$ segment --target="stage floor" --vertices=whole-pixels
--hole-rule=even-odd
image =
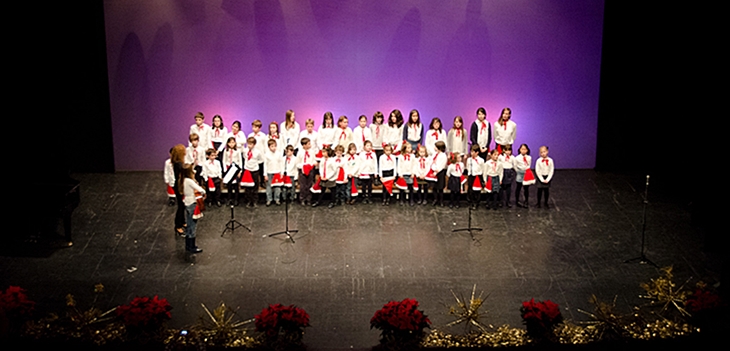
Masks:
[[[484,322],[495,325],[521,326],[519,309],[522,301],[549,299],[560,304],[564,317],[575,321],[588,319],[578,309],[591,310],[588,300],[592,293],[607,301],[618,295],[617,305],[622,312],[642,303],[639,284],[660,276],[653,266],[622,262],[640,254],[644,179],[598,173],[591,170],[557,170],[553,183],[550,210],[535,208],[536,188],[531,188],[531,208],[487,210],[482,206],[473,212],[473,226],[485,228],[472,239],[468,232],[451,232],[467,226],[468,211],[464,202],[460,210],[433,206],[363,205],[313,208],[291,205],[290,228],[299,230],[294,245],[283,237],[268,238],[267,234],[285,230],[284,206],[236,207],[237,219],[252,229],[220,235],[231,214],[227,207],[209,209],[198,223],[198,244],[205,252],[194,256],[184,254],[184,240],[173,233],[174,207],[168,207],[161,172],[72,175],[81,182],[81,203],[73,215],[73,246],[42,257],[0,256],[0,290],[10,285],[22,286],[38,304],[38,309],[60,311],[68,293],[74,294],[81,308],[94,304],[103,310],[143,295],[161,295],[173,305],[171,328],[193,325],[203,313],[201,302],[212,308],[222,301],[238,310],[241,319],[251,318],[270,303],[297,304],[310,314],[312,327],[306,330],[305,341],[311,349],[360,349],[377,345],[379,332],[368,327],[374,312],[390,300],[416,299],[436,327],[452,321],[448,306],[455,304],[450,290],[466,295],[475,283],[488,297],[482,311],[487,311]],[[690,226],[690,215],[685,206],[669,201],[651,200],[647,217],[647,257],[660,266],[673,265],[677,284],[693,276],[692,284],[700,279],[714,282],[720,278],[721,255],[704,253],[701,231]],[[94,285],[101,283],[105,288],[104,294],[94,295]]]

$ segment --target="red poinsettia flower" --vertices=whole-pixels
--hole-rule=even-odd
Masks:
[[[524,322],[528,328],[528,332],[533,332],[542,333],[548,330],[552,330],[556,325],[562,322],[562,316],[558,305],[550,300],[535,302],[534,298],[529,301],[522,302],[521,314]]]
[[[28,299],[24,289],[17,286],[9,286],[4,292],[0,292],[0,310],[3,310],[6,315],[12,318],[29,317],[35,306],[35,302]]]
[[[376,328],[385,331],[423,331],[424,328],[430,328],[430,320],[424,315],[422,311],[418,310],[418,301],[411,299],[405,299],[402,301],[391,301],[383,306],[380,310],[376,311],[370,322],[372,328]]]
[[[172,308],[165,298],[160,299],[156,294],[153,298],[145,297],[136,297],[127,305],[122,305],[118,307],[116,311],[117,315],[121,317],[125,325],[136,327],[158,327],[165,321],[171,319],[171,315],[170,311]]]
[[[255,325],[257,331],[264,332],[269,335],[274,335],[280,332],[301,332],[302,329],[309,326],[309,315],[302,309],[293,305],[288,306],[284,306],[280,304],[275,304],[263,309],[260,314],[255,315]]]
[[[685,305],[690,312],[694,313],[708,310],[720,307],[723,304],[719,296],[719,295],[705,289],[697,288],[687,300],[686,299]]]

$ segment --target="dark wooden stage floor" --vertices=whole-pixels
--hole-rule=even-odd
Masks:
[[[455,209],[427,206],[406,207],[356,204],[332,209],[291,206],[290,227],[299,230],[295,245],[281,237],[269,238],[265,234],[284,230],[284,207],[235,208],[240,221],[254,231],[241,230],[220,237],[230,213],[226,207],[210,209],[198,223],[198,244],[205,252],[194,257],[184,254],[184,241],[173,233],[174,209],[166,204],[161,172],[73,175],[81,184],[81,203],[74,213],[74,246],[42,257],[0,256],[0,289],[13,285],[24,287],[39,304],[38,309],[60,310],[67,293],[74,294],[81,306],[89,306],[96,297],[96,306],[103,309],[127,302],[137,295],[159,295],[168,299],[173,307],[172,328],[194,324],[203,313],[200,303],[212,306],[222,302],[239,309],[240,318],[251,318],[269,303],[296,304],[310,313],[312,326],[304,337],[310,349],[371,347],[377,344],[378,331],[369,329],[369,319],[388,300],[417,299],[436,327],[451,322],[447,306],[454,302],[449,290],[466,294],[474,283],[488,294],[485,323],[521,326],[519,310],[523,299],[551,299],[561,306],[564,316],[575,321],[587,318],[576,309],[590,309],[589,298],[592,293],[607,301],[617,295],[617,304],[623,312],[642,302],[640,284],[660,275],[653,266],[622,263],[640,254],[643,186],[644,179],[603,174],[590,170],[558,170],[555,175],[549,210],[534,208],[536,189],[532,187],[532,209],[475,210],[472,225],[485,228],[473,242],[467,232],[455,233],[451,230],[467,226],[467,208]],[[713,281],[720,279],[721,255],[704,253],[702,233],[690,226],[690,215],[684,205],[658,199],[648,205],[647,256],[660,266],[673,265],[677,283],[691,277]],[[97,282],[105,285],[105,293],[95,296],[92,290]]]

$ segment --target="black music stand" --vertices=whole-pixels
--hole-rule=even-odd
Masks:
[[[228,229],[229,230],[231,231],[231,235],[235,233],[235,229],[238,228],[242,227],[246,229],[250,232],[252,232],[250,228],[244,225],[235,219],[234,214],[234,205],[230,205],[231,214],[230,219],[227,223],[226,226],[221,235],[222,238]]]
[[[289,240],[293,243],[296,242],[291,234],[298,233],[298,230],[289,230],[289,200],[290,196],[285,196],[285,230],[283,231],[273,233],[268,235],[268,237],[271,237],[279,235],[286,235]],[[292,183],[292,191],[294,191],[294,186]],[[286,177],[286,172],[284,174]]]
[[[482,228],[478,228],[472,227],[472,206],[469,206],[468,213],[468,224],[467,228],[465,228],[455,229],[451,231],[454,232],[468,231],[473,241],[477,241],[473,234],[473,231],[480,231],[484,230]]]

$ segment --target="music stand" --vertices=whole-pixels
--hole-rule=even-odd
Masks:
[[[285,196],[285,230],[283,231],[277,232],[267,235],[269,237],[280,235],[286,235],[289,240],[293,243],[296,243],[292,235],[292,234],[298,232],[298,230],[289,230],[289,200],[290,196]],[[292,185],[292,191],[294,191],[294,185]],[[287,172],[284,172],[285,177]]]
[[[465,228],[455,229],[451,231],[454,232],[468,231],[473,241],[476,241],[476,239],[474,235],[473,236],[473,231],[481,231],[484,229],[480,228],[474,228],[471,223],[472,221],[472,206],[469,206],[468,213],[468,224],[467,228]]]
[[[231,235],[235,233],[235,229],[238,228],[242,227],[246,229],[250,232],[252,232],[250,228],[244,225],[235,219],[234,214],[234,205],[230,205],[231,214],[230,219],[227,223],[226,226],[221,235],[222,238],[228,229],[229,230],[231,231]]]

